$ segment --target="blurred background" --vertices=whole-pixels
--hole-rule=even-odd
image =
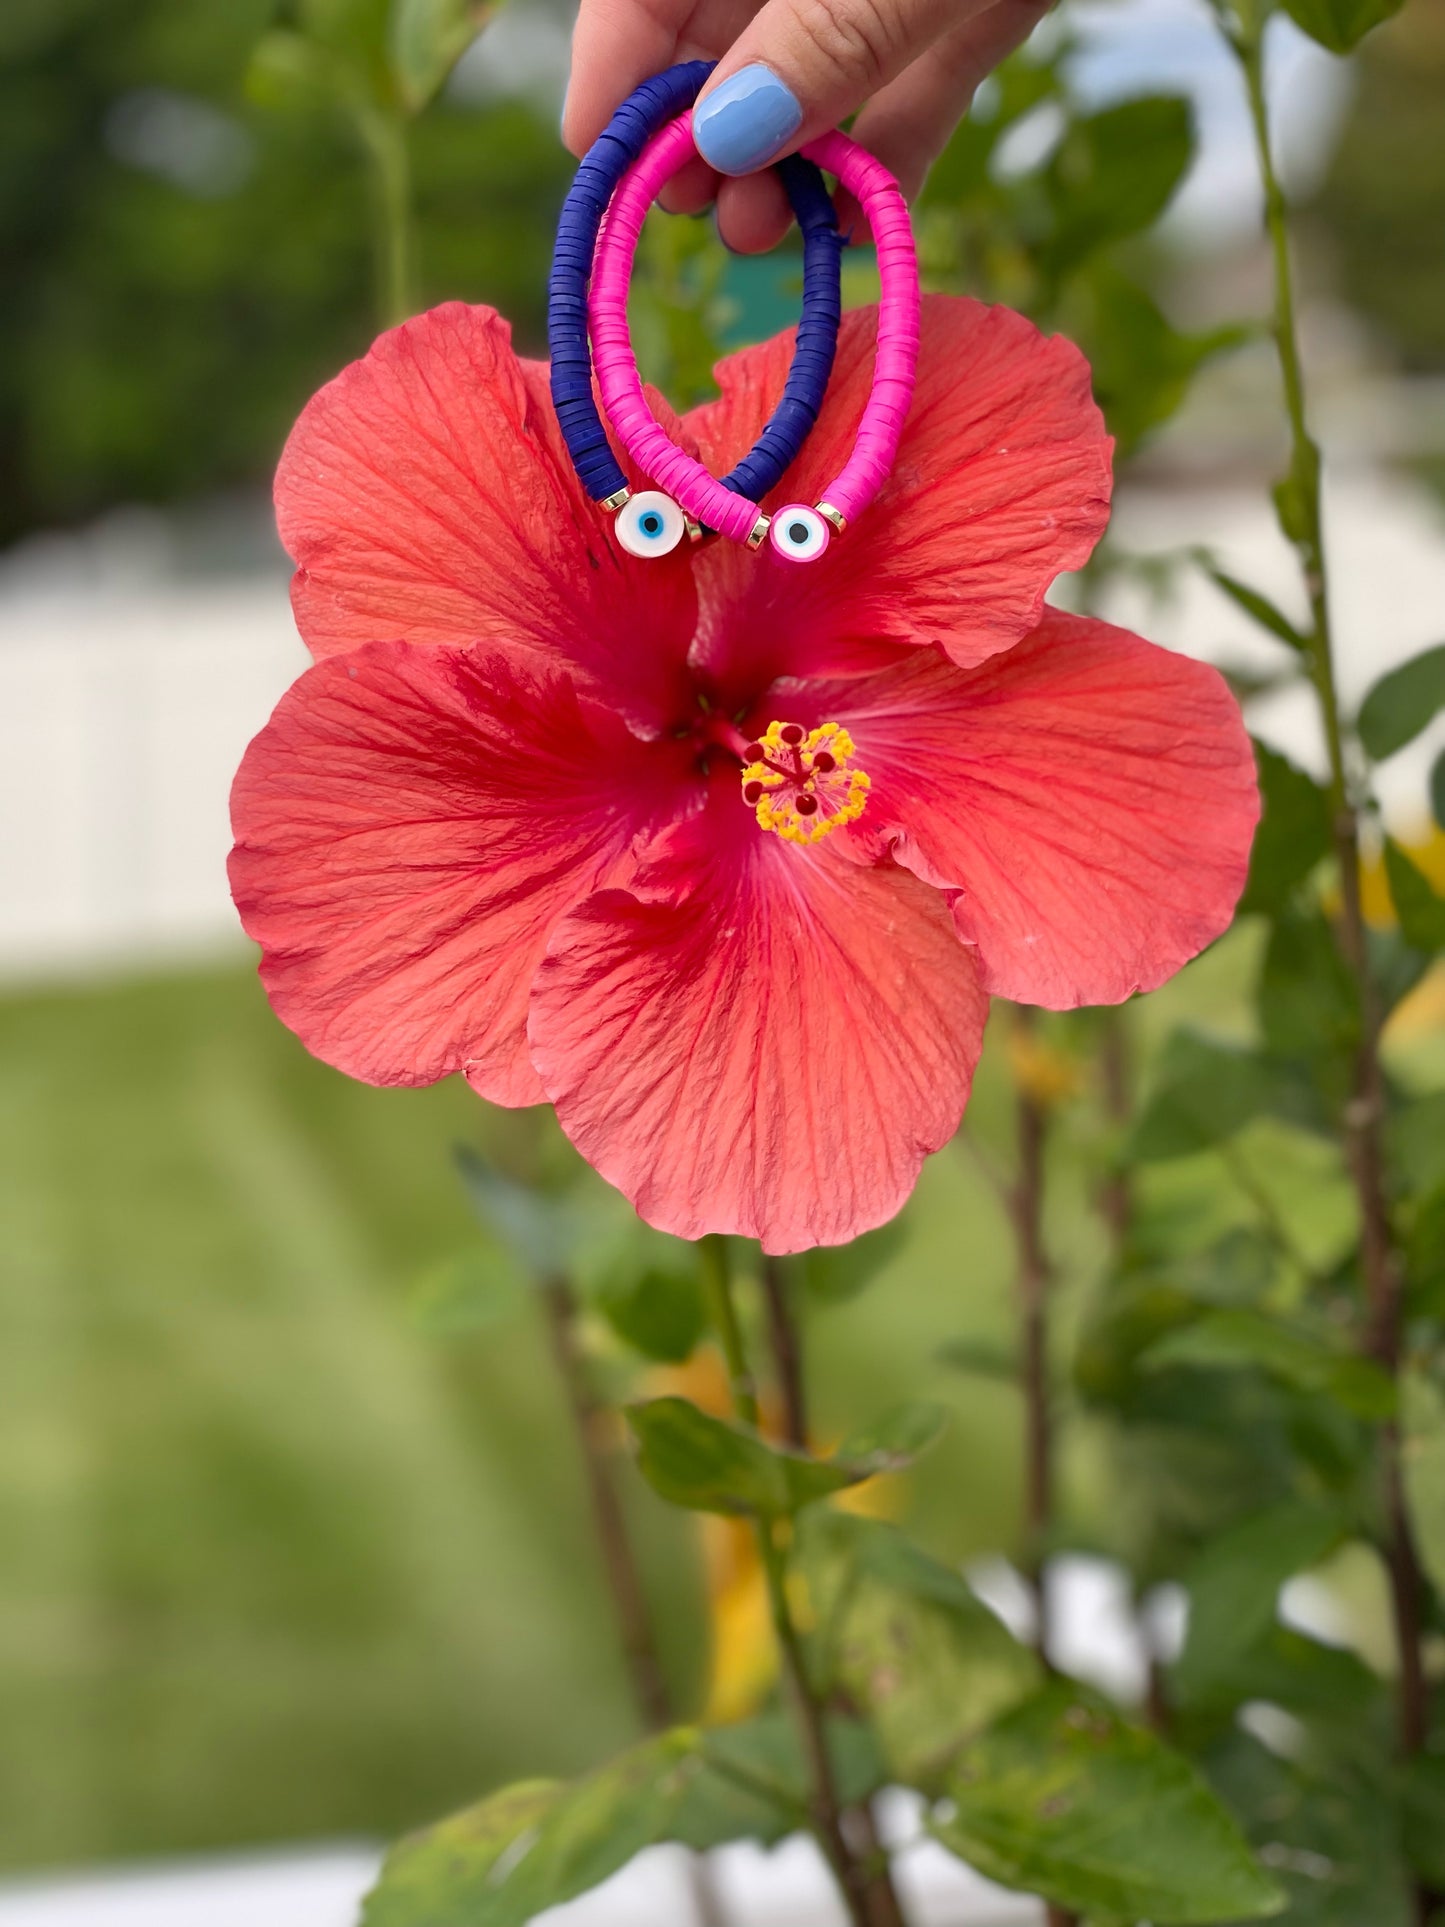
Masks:
[[[269,513],[268,480],[287,428],[312,390],[367,345],[378,326],[371,169],[348,117],[299,105],[253,51],[278,14],[268,0],[6,0],[0,11],[0,1542],[0,1869],[17,1872],[267,1843],[390,1835],[511,1777],[578,1770],[631,1735],[635,1718],[600,1586],[579,1458],[540,1310],[471,1214],[451,1156],[460,1141],[517,1170],[565,1168],[546,1123],[487,1111],[462,1088],[374,1092],[313,1063],[269,1014],[225,892],[226,791],[243,746],[303,664]],[[1025,304],[1090,343],[1125,457],[1112,562],[1087,589],[1096,606],[1237,673],[1257,731],[1308,765],[1319,762],[1305,693],[1276,690],[1243,613],[1167,559],[1195,544],[1287,604],[1295,577],[1267,501],[1282,453],[1272,360],[1256,332],[1269,292],[1244,95],[1202,0],[1067,0],[1025,60],[1049,75],[1032,100],[996,82],[938,174],[919,221],[934,282]],[[1347,696],[1445,630],[1445,3],[1414,0],[1346,65],[1278,21],[1270,67],[1284,171],[1302,217],[1306,342],[1327,458]],[[994,1040],[963,1143],[935,1158],[872,1287],[810,1319],[811,1371],[820,1436],[920,1387],[957,1407],[950,1439],[907,1491],[886,1494],[947,1557],[996,1562],[1016,1548],[1020,1507],[1017,1393],[981,1366],[1011,1332],[1012,1239],[986,1160],[1008,1129],[1008,1065]],[[572,166],[556,138],[570,20],[566,0],[513,0],[481,34],[409,134],[421,293],[493,303],[539,355],[550,235]],[[653,222],[639,316],[647,370],[682,404],[705,392],[712,345],[762,337],[789,319],[795,262],[727,259],[705,223]],[[675,1694],[685,1708],[745,1690],[753,1633],[716,1552],[629,1480],[623,1486]],[[1145,96],[1155,103],[1137,220],[1098,236],[1088,277],[1049,259],[1035,216],[1071,129]],[[1068,1437],[1064,1536],[1107,1591],[1111,1503],[1100,1421],[1081,1411]],[[1079,1306],[1103,1255],[1086,1131],[1057,1144],[1051,1232]],[[1147,1006],[1142,1049],[1185,1014],[1231,1023],[1254,940],[1243,930]],[[1386,771],[1383,798],[1399,832],[1436,865],[1424,792],[1438,728]],[[1419,1007],[1397,1048],[1445,1077],[1440,997]],[[595,1311],[587,1343],[619,1381],[649,1369]],[[1315,1186],[1306,1224],[1324,1263],[1341,1227]]]

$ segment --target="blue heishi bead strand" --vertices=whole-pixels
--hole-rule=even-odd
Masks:
[[[655,134],[693,104],[715,63],[696,61],[679,64],[642,84],[619,109],[581,163],[560,215],[549,289],[548,317],[552,396],[559,423],[579,477],[593,500],[603,501],[629,486],[605,430],[594,396],[586,297],[600,226],[619,181]],[[818,167],[794,155],[777,165],[805,241],[803,309],[792,363],[780,402],[751,452],[722,480],[725,488],[758,502],[780,482],[818,418],[832,371],[841,316],[841,246],[833,206]]]

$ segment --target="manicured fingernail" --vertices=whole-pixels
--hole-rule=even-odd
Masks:
[[[763,64],[752,64],[729,77],[694,111],[693,128],[697,148],[709,165],[726,175],[743,175],[756,171],[778,155],[803,122],[803,108],[791,89]]]

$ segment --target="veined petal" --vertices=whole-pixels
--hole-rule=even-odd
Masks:
[[[923,652],[897,670],[786,696],[802,721],[825,714],[845,722],[872,782],[866,818],[852,831],[855,853],[863,839],[955,897],[959,932],[978,949],[983,982],[992,993],[1052,1008],[1114,1003],[1161,983],[1227,929],[1245,880],[1259,805],[1254,761],[1237,703],[1217,671],[1100,621],[1050,610],[1031,637],[969,672]]]
[[[863,867],[760,834],[731,777],[716,784],[705,811],[669,834],[667,859],[651,864],[634,889],[602,890],[559,922],[537,975],[528,1029],[533,1060],[565,1132],[594,1166],[632,1200],[645,1220],[684,1238],[720,1231],[756,1237],[774,1254],[845,1241],[893,1216],[911,1192],[923,1160],[957,1130],[979,1053],[987,1008],[970,951],[958,941],[942,896],[891,863]]]
[[[1044,337],[1024,316],[967,299],[935,295],[925,300],[917,390],[894,469],[876,501],[817,562],[802,566],[716,542],[698,561],[700,625],[694,658],[725,688],[755,689],[776,675],[850,674],[880,665],[904,646],[937,645],[962,666],[972,666],[1009,647],[1038,624],[1047,590],[1059,573],[1084,563],[1106,526],[1111,486],[1111,442],[1091,393],[1088,365],[1063,337]],[[771,505],[820,499],[849,454],[872,379],[877,310],[870,308],[845,316],[834,377],[820,422]],[[717,470],[752,443],[784,379],[793,337],[785,335],[729,358],[718,368],[722,397],[687,416],[705,461]]]
[[[247,932],[262,946],[261,975],[276,1014],[323,1060],[368,1083],[415,1085],[462,1070],[483,1096],[511,1105],[541,1102],[544,1094],[527,1058],[524,1030],[530,982],[555,919],[599,887],[631,876],[633,843],[690,802],[685,761],[676,746],[642,742],[611,714],[580,701],[566,677],[535,675],[502,658],[459,649],[384,642],[314,665],[293,686],[247,751],[232,792],[231,888]]]
[[[565,668],[601,691],[642,730],[663,727],[677,709],[696,605],[686,553],[644,563],[628,556],[615,541],[607,516],[587,500],[571,469],[547,392],[545,367],[515,357],[507,324],[491,309],[452,302],[392,329],[311,399],[287,441],[275,483],[280,538],[297,564],[292,603],[303,638],[317,658],[383,639],[446,644],[485,643],[537,668]]]

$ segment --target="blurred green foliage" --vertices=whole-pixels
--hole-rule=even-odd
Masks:
[[[1408,369],[1431,373],[1445,368],[1445,249],[1438,244],[1445,227],[1445,0],[1412,0],[1397,18],[1363,44],[1355,71],[1356,91],[1327,180],[1311,211],[1326,232],[1341,290],[1352,306],[1376,323],[1386,343]]]
[[[930,178],[920,204],[919,237],[925,271],[932,286],[1002,300],[1077,341],[1091,362],[1095,392],[1124,460],[1181,405],[1191,380],[1207,360],[1244,340],[1246,330],[1233,325],[1190,333],[1173,325],[1129,249],[1163,214],[1192,164],[1194,137],[1188,103],[1175,96],[1141,96],[1098,111],[1079,104],[1070,83],[1071,40],[1065,27],[1043,55],[1026,50],[990,77]],[[1026,166],[1013,161],[1021,136],[1039,151]]]
[[[309,393],[364,348],[376,331],[371,194],[358,135],[341,115],[292,113],[254,105],[242,87],[253,47],[274,16],[271,0],[197,6],[190,0],[9,0],[0,13],[0,426],[0,543],[34,527],[81,519],[118,500],[161,501],[268,478],[286,432]],[[445,96],[414,127],[411,138],[421,291],[427,300],[451,296],[490,302],[508,315],[525,350],[541,351],[551,229],[570,171],[552,126],[525,100],[470,106]]]

